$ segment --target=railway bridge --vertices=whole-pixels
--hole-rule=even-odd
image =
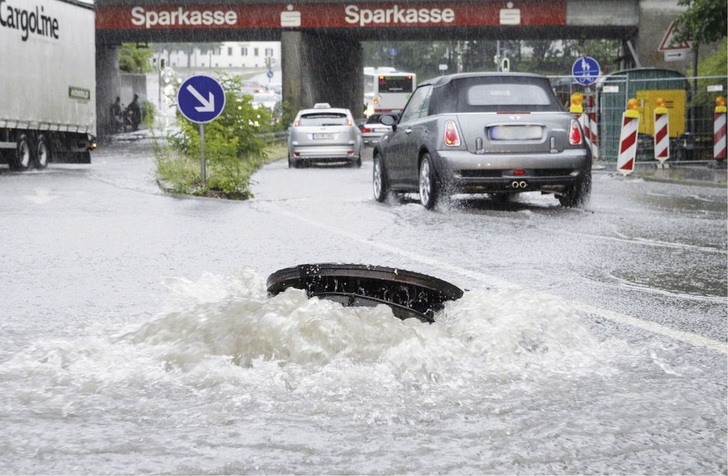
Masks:
[[[109,114],[108,108],[119,89],[118,46],[123,42],[212,42],[235,41],[281,41],[283,97],[295,108],[308,107],[317,102],[327,102],[354,110],[360,109],[363,94],[361,76],[364,65],[361,42],[368,41],[422,40],[616,39],[621,41],[627,54],[624,66],[670,67],[684,70],[687,64],[666,64],[658,48],[670,24],[682,10],[674,0],[408,0],[403,2],[385,1],[299,0],[295,1],[267,0],[238,1],[232,0],[96,0],[97,118],[102,125]]]

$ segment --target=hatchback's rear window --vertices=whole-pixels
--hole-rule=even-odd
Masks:
[[[319,126],[342,125],[348,125],[348,118],[346,114],[336,113],[316,113],[303,115],[299,118],[299,124],[302,126]]]

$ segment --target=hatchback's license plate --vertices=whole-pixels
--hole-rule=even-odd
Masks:
[[[494,126],[489,128],[489,136],[491,140],[536,140],[542,138],[542,127],[538,125],[502,125],[500,126]]]
[[[313,136],[313,140],[328,140],[333,139],[333,134],[327,133],[314,133]]]

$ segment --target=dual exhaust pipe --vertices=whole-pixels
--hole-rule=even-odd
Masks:
[[[511,187],[515,189],[524,189],[528,187],[528,185],[526,181],[518,181],[514,180],[511,184]]]

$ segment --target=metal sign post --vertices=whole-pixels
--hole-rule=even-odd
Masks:
[[[199,124],[200,146],[200,152],[201,158],[200,156],[201,172],[201,182],[203,187],[206,186],[206,170],[205,147],[204,148],[205,140],[205,136],[204,134],[205,126],[204,122]]]
[[[198,75],[189,78],[181,85],[177,95],[178,107],[183,116],[195,123],[199,124],[201,163],[201,180],[204,188],[206,181],[206,167],[204,147],[205,140],[204,133],[204,124],[217,118],[225,107],[225,93],[220,83],[210,76]]]

